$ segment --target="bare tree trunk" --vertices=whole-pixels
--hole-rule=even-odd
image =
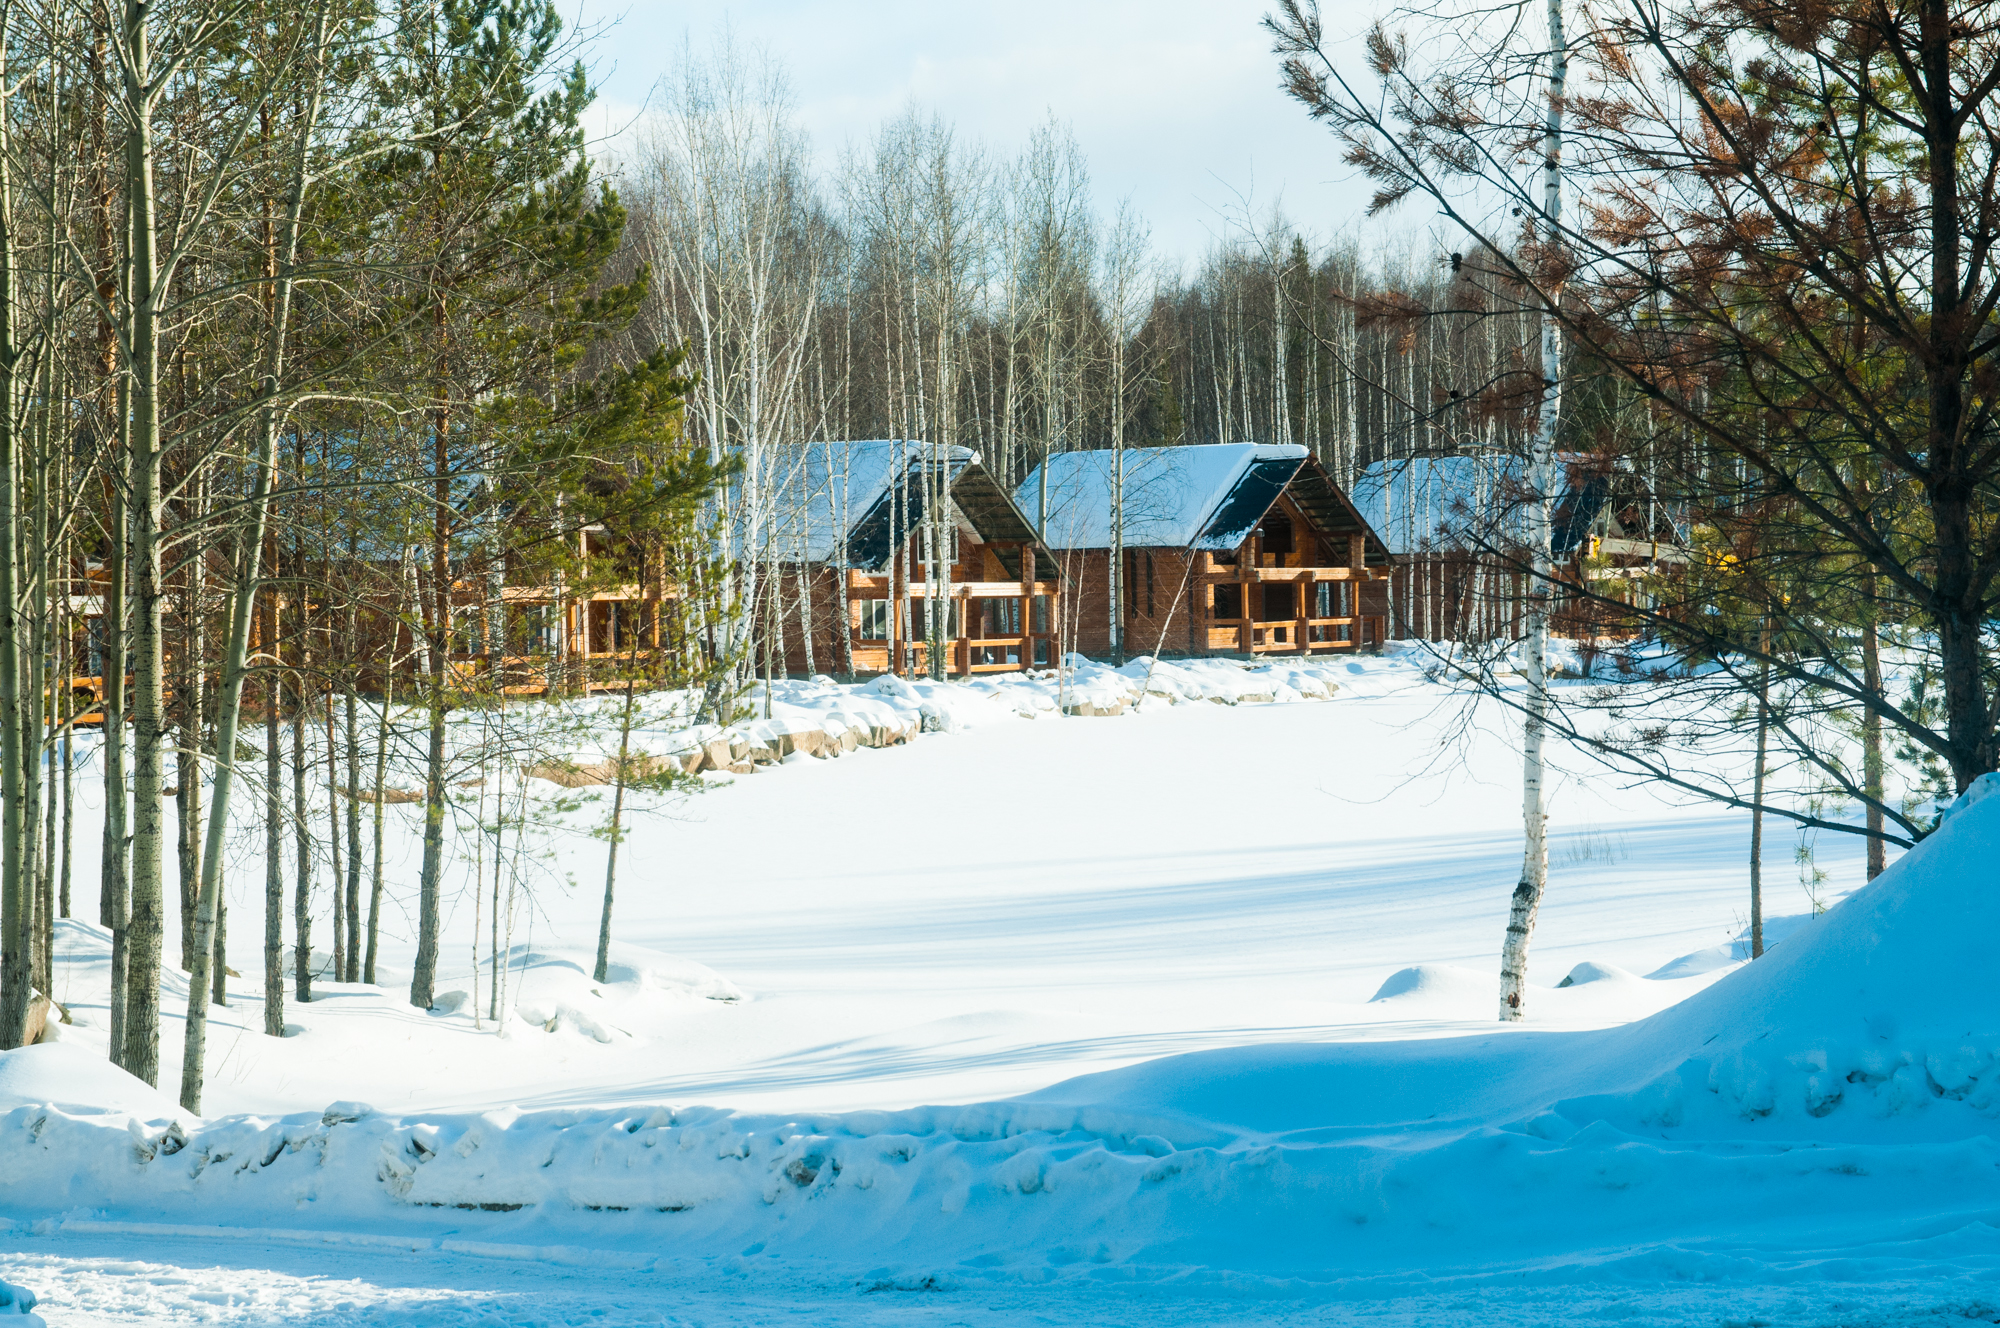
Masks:
[[[1864,709],[1862,722],[1864,791],[1870,801],[1865,810],[1867,831],[1866,878],[1872,881],[1886,869],[1886,846],[1882,803],[1884,795],[1883,723],[1879,710],[1871,705]],[[1876,573],[1872,564],[1864,574],[1862,592],[1865,619],[1862,634],[1864,689],[1872,698],[1883,695],[1883,680],[1880,660]]]
[[[123,624],[125,614],[127,525],[122,490],[112,482],[106,537],[106,581],[101,669],[105,799],[100,850],[100,920],[112,933],[109,1024],[110,1060],[122,1067],[125,1063],[125,1031],[129,990],[129,894],[124,702],[126,662]],[[121,437],[125,427],[123,380],[118,390]]]
[[[358,735],[358,702],[356,694],[355,660],[358,647],[355,610],[350,607],[348,632],[348,673],[344,707],[347,787],[346,818],[347,855],[346,870],[346,953],[341,975],[343,981],[354,983],[360,981],[360,884],[362,851],[360,821],[360,755]]]
[[[60,899],[61,917],[68,918],[74,916],[72,909],[72,875],[74,848],[73,817],[74,800],[73,795],[75,700],[65,677],[64,695],[66,704],[61,744],[62,762],[60,790],[61,804],[61,844]],[[71,665],[67,672],[75,674],[73,651]]]
[[[614,773],[614,801],[611,815],[604,890],[594,976],[597,982],[608,981],[608,953],[611,937],[617,856],[622,830],[622,815],[627,779],[627,766],[634,702],[635,677],[628,672],[621,722],[619,751]]]
[[[339,758],[337,746],[334,698],[330,687],[324,694],[326,752],[325,759],[327,806],[329,834],[330,892],[332,897],[331,964],[329,980],[339,982],[343,980],[343,953],[348,921],[345,904],[345,865],[343,849],[339,787]],[[330,678],[335,667],[330,646],[330,628],[326,667]]]
[[[1766,662],[1760,666],[1757,699],[1756,746],[1753,780],[1750,859],[1751,958],[1758,958],[1764,953],[1761,865],[1763,830],[1763,807],[1766,785],[1768,740],[1770,725],[1769,703],[1770,665]],[[1766,652],[1770,649],[1768,627],[1764,634],[1763,646]]]
[[[395,646],[392,642],[389,661],[386,666],[377,727],[373,788],[374,794],[372,821],[372,872],[365,955],[362,980],[371,985],[376,984],[380,916],[384,885],[383,871],[384,801],[390,708],[393,700],[395,657]]]
[[[442,695],[435,695],[428,705],[428,735],[425,790],[425,820],[420,887],[419,939],[410,992],[410,1004],[427,1010],[433,1002],[437,959],[439,948],[440,886],[444,812],[445,714]],[[431,681],[434,688],[441,688],[442,678],[434,675]]]
[[[124,81],[128,240],[125,263],[130,324],[126,375],[131,391],[126,487],[130,496],[131,560],[134,579],[133,647],[134,777],[132,796],[131,881],[125,1069],[149,1084],[158,1084],[164,850],[162,757],[169,733],[164,701],[162,453],[159,420],[159,315],[168,293],[156,260],[152,67],[149,40],[150,6],[128,0],[120,35]]]
[[[199,564],[189,568],[190,586],[184,588],[185,616],[182,635],[183,650],[176,701],[178,740],[176,755],[177,860],[181,930],[181,967],[188,972],[194,970],[195,914],[201,876],[201,839],[200,756],[202,727],[200,670],[204,652],[199,626],[200,612],[197,604]]]
[[[32,878],[27,862],[34,832],[33,805],[28,801],[30,741],[39,745],[40,734],[25,731],[30,717],[24,713],[33,662],[21,658],[20,639],[28,611],[23,594],[24,571],[19,564],[23,520],[20,499],[26,477],[14,423],[16,336],[11,179],[8,171],[12,148],[5,131],[13,109],[0,94],[0,1050],[16,1048],[24,1043],[31,999],[29,970],[33,905]],[[3,57],[11,37],[0,9],[0,89],[9,73]]]
[[[284,905],[281,717],[283,696],[282,641],[282,617],[279,591],[274,588],[267,597],[265,608],[265,652],[269,658],[264,689],[266,730],[264,808],[265,836],[264,973],[264,1030],[268,1036],[284,1037],[283,913]]]
[[[1501,964],[1500,1020],[1513,1022],[1523,1017],[1530,939],[1547,882],[1547,827],[1544,747],[1549,706],[1546,659],[1552,569],[1550,504],[1556,480],[1554,450],[1561,403],[1561,342],[1559,325],[1551,309],[1541,315],[1543,388],[1530,468],[1532,492],[1528,515],[1533,584],[1527,607],[1524,680],[1528,691],[1523,737],[1523,865],[1511,904]],[[1552,229],[1560,212],[1562,113],[1567,67],[1562,0],[1548,0],[1547,11],[1552,66],[1544,128],[1544,224]]]
[[[294,672],[293,707],[290,719],[292,803],[295,861],[293,896],[294,944],[294,995],[300,1003],[312,1001],[311,894],[313,850],[307,794],[306,717],[307,703],[306,670],[309,665],[307,596],[300,586],[294,613],[297,667]],[[293,562],[295,576],[303,572],[305,565],[300,545],[294,541]]]
[[[452,571],[449,546],[452,512],[449,405],[439,404],[432,421],[432,529],[430,602],[427,627],[430,640],[427,708],[429,725],[425,788],[425,822],[419,892],[419,934],[409,998],[412,1005],[426,1010],[433,1004],[437,960],[440,951],[447,701],[450,673]],[[439,391],[448,391],[440,347]],[[444,314],[441,302],[436,315],[440,339],[444,334]]]

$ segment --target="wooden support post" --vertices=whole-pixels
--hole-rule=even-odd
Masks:
[[[1240,548],[1234,573],[1238,585],[1239,611],[1238,639],[1239,653],[1254,656],[1255,617],[1251,602],[1251,586],[1255,584],[1254,569],[1257,558],[1257,542],[1253,536]]]
[[[960,660],[960,673],[964,676],[970,677],[972,669],[970,625],[970,596],[962,591],[959,597],[959,615],[958,652]]]
[[[1311,573],[1307,572],[1292,584],[1295,602],[1296,626],[1298,653],[1303,657],[1309,655],[1311,634],[1309,622],[1311,612],[1307,587],[1311,584]]]
[[[1034,665],[1033,643],[1034,639],[1033,603],[1037,569],[1035,551],[1033,545],[1025,543],[1019,546],[1021,575],[1021,665],[1024,671]]]
[[[904,553],[898,552],[892,555],[888,569],[887,588],[888,603],[887,654],[888,671],[893,676],[902,676],[902,650],[903,642],[901,631],[904,608],[904,597],[898,586],[898,572],[904,561]]]

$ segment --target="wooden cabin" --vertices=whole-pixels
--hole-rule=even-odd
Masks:
[[[525,574],[510,561],[503,571],[497,604],[501,615],[501,690],[511,694],[534,694],[551,690],[585,691],[623,688],[624,677],[661,649],[665,605],[681,592],[655,568],[649,568],[639,549],[602,525],[592,525],[567,535],[579,560],[615,569],[614,579],[585,586],[568,586],[545,571]],[[469,682],[492,672],[487,617],[495,611],[494,588],[475,576],[455,581],[452,590],[452,665]]]
[[[916,674],[929,672],[927,608],[934,596],[943,601],[946,673],[961,676],[1053,666],[1062,591],[1051,560],[1028,520],[970,449],[907,439],[814,443],[785,449],[774,459],[772,527],[761,540],[774,556],[756,561],[754,542],[747,542],[738,558],[764,597],[774,593],[780,612],[758,614],[759,650],[769,647],[770,622],[777,620],[784,670],[791,673]]]
[[[1355,502],[1388,543],[1398,572],[1391,607],[1391,633],[1400,639],[1478,643],[1519,639],[1529,592],[1526,507],[1531,496],[1520,457],[1487,453],[1412,457],[1370,465],[1355,485]],[[1630,467],[1596,455],[1570,454],[1558,457],[1558,489],[1551,497],[1550,538],[1555,579],[1574,588],[1590,587],[1589,597],[1559,588],[1551,606],[1551,630],[1560,636],[1589,640],[1617,630],[1615,602],[1635,602],[1647,580],[1685,564],[1685,522],[1674,505],[1662,501]]]
[[[566,586],[545,572],[524,575],[509,563],[496,587],[475,567],[461,567],[451,587],[447,658],[451,676],[468,691],[496,690],[510,694],[617,689],[661,647],[662,605],[680,592],[640,566],[640,559],[601,525],[568,534],[577,555],[617,567],[622,577],[581,587]],[[395,673],[399,690],[407,690],[423,671],[429,648],[420,625],[430,608],[428,549],[414,567],[394,558],[313,559],[303,569],[283,568],[310,587],[306,612],[315,624],[305,644],[309,650],[353,652],[363,689],[381,689]],[[105,572],[100,562],[79,560],[70,580],[78,592],[67,597],[72,655],[79,667],[69,679],[66,711],[81,725],[101,723],[104,694],[102,659]],[[295,630],[296,580],[285,580],[260,594],[250,647],[257,657],[273,650],[270,611],[281,605],[288,634]],[[208,556],[207,628],[212,637],[224,628],[230,569],[217,553]],[[182,638],[177,595],[169,596],[168,689],[174,685],[174,655]],[[360,606],[348,641],[345,608],[351,599]],[[489,617],[499,609],[498,637],[489,634]]]
[[[1388,551],[1321,464],[1299,445],[1230,444],[1126,449],[1123,453],[1121,603],[1114,608],[1124,655],[1304,655],[1351,651],[1379,645],[1386,637]],[[1060,559],[1075,600],[1069,636],[1084,654],[1114,654],[1112,586],[1114,452],[1097,450],[1054,455],[1015,491],[1016,506],[1044,517],[1043,539]]]

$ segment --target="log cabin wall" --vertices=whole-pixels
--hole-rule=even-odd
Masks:
[[[1126,549],[1125,558],[1123,622],[1127,657],[1149,655],[1179,656],[1203,652],[1195,606],[1199,585],[1191,570],[1203,556],[1188,550],[1158,549]],[[1109,550],[1095,549],[1056,555],[1065,568],[1074,611],[1065,613],[1066,649],[1105,658],[1113,651],[1109,611]]]
[[[1060,454],[1049,459],[1050,529],[1072,601],[1065,623],[1074,632],[1074,648],[1088,655],[1311,654],[1374,648],[1386,638],[1390,607],[1384,591],[1393,569],[1389,551],[1330,475],[1302,447],[1246,444],[1135,449],[1118,462],[1105,451]],[[1113,626],[1111,543],[1122,538],[1117,625]],[[1015,501],[1039,493],[1040,470],[1023,482]],[[1114,484],[1113,465],[1123,466],[1123,480]]]

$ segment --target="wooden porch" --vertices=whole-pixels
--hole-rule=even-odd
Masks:
[[[1267,523],[1234,554],[1200,553],[1195,575],[1200,603],[1206,610],[1206,645],[1209,650],[1249,655],[1334,653],[1378,646],[1387,639],[1387,616],[1362,612],[1362,587],[1391,579],[1387,568],[1367,568],[1365,541],[1361,535],[1347,536],[1348,565],[1315,565],[1305,561],[1319,541],[1283,539]]]
[[[950,581],[945,672],[960,677],[1054,666],[1058,649],[1060,587],[1058,582],[1035,580],[1035,550],[1025,547],[1007,551],[1018,556],[1023,576],[1018,580]],[[923,620],[933,587],[926,580],[848,570],[844,595],[852,634],[852,666],[855,672],[924,673],[930,669],[930,651]]]

